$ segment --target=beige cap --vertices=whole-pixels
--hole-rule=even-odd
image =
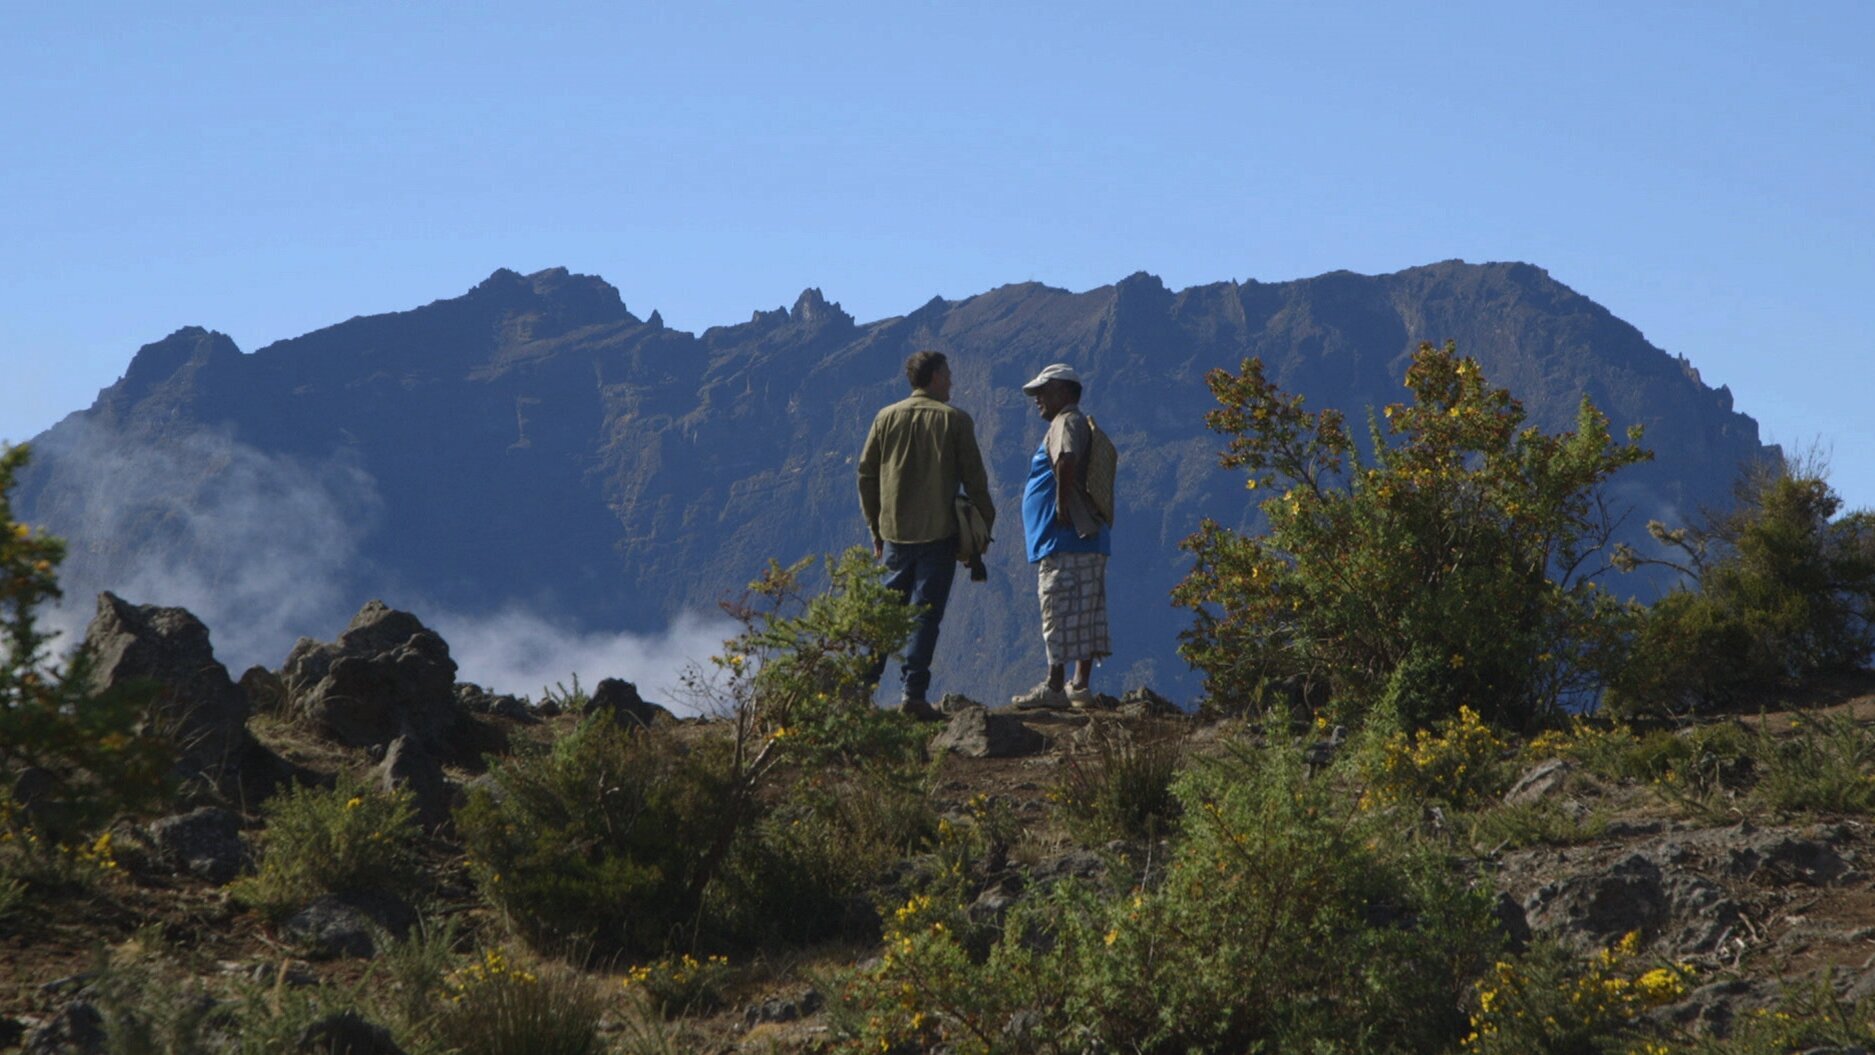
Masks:
[[[1080,375],[1067,363],[1056,363],[1045,366],[1034,379],[1022,386],[1024,393],[1031,393],[1052,381],[1059,380],[1080,383]]]

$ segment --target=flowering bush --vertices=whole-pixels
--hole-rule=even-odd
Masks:
[[[1462,706],[1455,718],[1439,723],[1437,731],[1422,729],[1412,736],[1396,730],[1381,745],[1373,769],[1367,802],[1371,805],[1405,801],[1437,801],[1461,808],[1472,806],[1504,792],[1509,774],[1503,761],[1509,747],[1471,708]]]
[[[527,967],[511,960],[503,950],[486,949],[468,964],[443,979],[443,1001],[423,1032],[440,1042],[443,1049],[465,1055],[596,1055],[606,1049],[598,1028],[605,1004],[595,986],[582,976],[558,966]]]
[[[1552,946],[1541,947],[1519,959],[1498,962],[1475,986],[1476,1008],[1470,1017],[1471,1030],[1462,1044],[1465,1052],[1477,1055],[1580,1055],[1584,1053],[1640,1053],[1664,1055],[1669,1050],[1639,1021],[1642,1013],[1685,997],[1692,969],[1684,964],[1637,969],[1638,933],[1631,933],[1585,962]]]
[[[1195,555],[1194,569],[1174,592],[1176,602],[1197,611],[1196,624],[1184,634],[1183,655],[1205,672],[1211,697],[1248,705],[1273,685],[1322,684],[1356,717],[1383,706],[1408,728],[1426,725],[1466,704],[1494,723],[1522,725],[1553,713],[1563,699],[1592,692],[1618,652],[1626,609],[1593,587],[1594,563],[1610,528],[1596,497],[1599,486],[1620,468],[1648,457],[1633,430],[1624,446],[1611,438],[1606,417],[1584,400],[1574,432],[1550,435],[1525,425],[1524,409],[1504,390],[1488,386],[1477,364],[1447,347],[1421,346],[1405,375],[1411,401],[1387,406],[1371,424],[1367,453],[1356,444],[1338,410],[1306,411],[1301,397],[1283,394],[1252,358],[1234,375],[1218,369],[1207,379],[1221,406],[1206,418],[1213,429],[1230,437],[1222,463],[1248,472],[1247,485],[1262,501],[1266,533],[1248,537],[1209,520],[1183,545]]]
[[[1127,890],[1070,882],[1021,902],[983,953],[962,896],[920,896],[904,904],[886,924],[886,954],[848,977],[840,995],[841,1026],[853,1051],[1033,1052],[1067,1050],[1163,1052],[1269,1050],[1400,1052],[1436,1051],[1461,1037],[1458,1007],[1476,961],[1496,950],[1499,941],[1485,894],[1388,828],[1388,816],[1356,809],[1334,781],[1308,779],[1292,743],[1197,766],[1178,779],[1181,836],[1160,882]]]
[[[654,1010],[667,1017],[707,1013],[721,1006],[726,996],[726,987],[733,974],[729,960],[725,956],[713,955],[700,959],[686,952],[680,956],[669,957],[631,968],[622,980],[622,985],[628,992],[642,996]]]

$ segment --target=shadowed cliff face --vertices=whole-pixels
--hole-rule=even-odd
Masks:
[[[792,306],[694,336],[633,315],[604,281],[555,269],[527,277],[501,270],[463,296],[394,315],[359,318],[243,355],[223,335],[187,328],[139,352],[121,381],[33,443],[39,455],[17,498],[26,515],[74,541],[66,579],[73,593],[143,583],[138,603],[190,603],[159,591],[187,581],[221,641],[214,597],[239,599],[226,617],[282,623],[273,635],[325,634],[369,596],[463,613],[524,611],[580,631],[655,632],[740,590],[770,556],[785,560],[863,542],[853,460],[875,409],[905,394],[901,363],[914,349],[937,347],[952,356],[955,403],[975,416],[1001,518],[988,585],[959,580],[939,651],[935,687],[994,700],[1035,680],[1041,663],[1032,573],[1020,556],[1017,504],[1028,460],[1044,428],[1018,386],[1048,361],[1070,361],[1087,379],[1085,402],[1122,450],[1118,523],[1109,585],[1117,654],[1100,677],[1111,690],[1142,680],[1186,698],[1197,686],[1173,651],[1186,618],[1165,596],[1189,564],[1176,546],[1205,515],[1242,525],[1254,514],[1239,478],[1215,468],[1220,439],[1204,430],[1205,371],[1258,354],[1281,385],[1354,414],[1401,398],[1404,365],[1418,342],[1454,339],[1552,431],[1569,428],[1586,393],[1622,427],[1639,422],[1658,458],[1619,479],[1614,504],[1631,508],[1628,537],[1644,535],[1644,521],[1724,505],[1742,462],[1765,454],[1754,422],[1625,322],[1529,265],[1444,263],[1379,277],[1337,273],[1289,283],[1222,283],[1173,292],[1148,274],[1082,293],[1018,284],[861,326],[811,288]],[[632,671],[580,671],[589,680]]]

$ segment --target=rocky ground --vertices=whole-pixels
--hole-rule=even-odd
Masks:
[[[0,1051],[83,1052],[103,1050],[87,1037],[85,990],[101,951],[157,941],[207,975],[283,988],[367,979],[384,933],[409,927],[414,910],[392,899],[320,899],[277,926],[229,898],[227,884],[251,864],[255,814],[245,806],[285,779],[320,780],[341,769],[369,771],[378,782],[412,789],[427,825],[438,828],[460,788],[480,778],[483,754],[525,739],[549,740],[581,718],[548,701],[532,704],[455,683],[445,644],[410,614],[369,605],[335,643],[303,641],[278,671],[251,670],[236,683],[208,654],[206,632],[184,612],[133,607],[106,595],[92,629],[108,679],[150,678],[213,705],[184,708],[196,766],[215,783],[211,804],[116,831],[116,874],[46,911],[0,918]],[[1527,759],[1508,799],[1585,820],[1577,836],[1520,848],[1474,845],[1468,861],[1498,888],[1501,913],[1513,935],[1551,937],[1587,954],[1639,930],[1650,956],[1693,964],[1703,985],[1664,1013],[1692,1030],[1722,1030],[1735,1015],[1774,1004],[1789,983],[1828,976],[1838,991],[1859,998],[1875,994],[1875,833],[1866,817],[1775,818],[1729,810],[1723,799],[1684,800],[1636,783],[1608,780],[1562,760]],[[1187,718],[1143,692],[1090,712],[1009,713],[953,703],[956,714],[934,730],[933,798],[940,813],[962,816],[972,801],[1000,800],[1025,830],[1007,867],[1030,878],[1099,872],[1104,858],[1067,837],[1050,797],[1064,763],[1098,734],[1176,740],[1198,753],[1251,734],[1242,724]],[[831,971],[877,955],[876,946],[851,942],[762,953],[740,967],[725,1005],[713,1014],[651,1026],[618,1017],[610,1026],[619,1037],[653,1027],[668,1051],[816,1051],[828,1037],[822,986]],[[493,926],[469,885],[459,849],[439,834],[422,847],[438,893],[433,915]],[[675,722],[621,681],[606,681],[587,704],[627,722]],[[1857,684],[1822,703],[1865,722],[1875,715],[1875,692]],[[1434,808],[1420,819],[1431,830],[1460,823]],[[302,1050],[337,1050],[310,1037]],[[710,735],[708,723],[688,722],[695,735]],[[1777,729],[1786,715],[1759,717]]]

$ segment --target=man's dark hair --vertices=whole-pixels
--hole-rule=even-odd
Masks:
[[[928,386],[938,370],[947,366],[947,358],[944,353],[930,350],[921,350],[911,355],[906,362],[905,367],[906,375],[913,388],[921,389]]]

